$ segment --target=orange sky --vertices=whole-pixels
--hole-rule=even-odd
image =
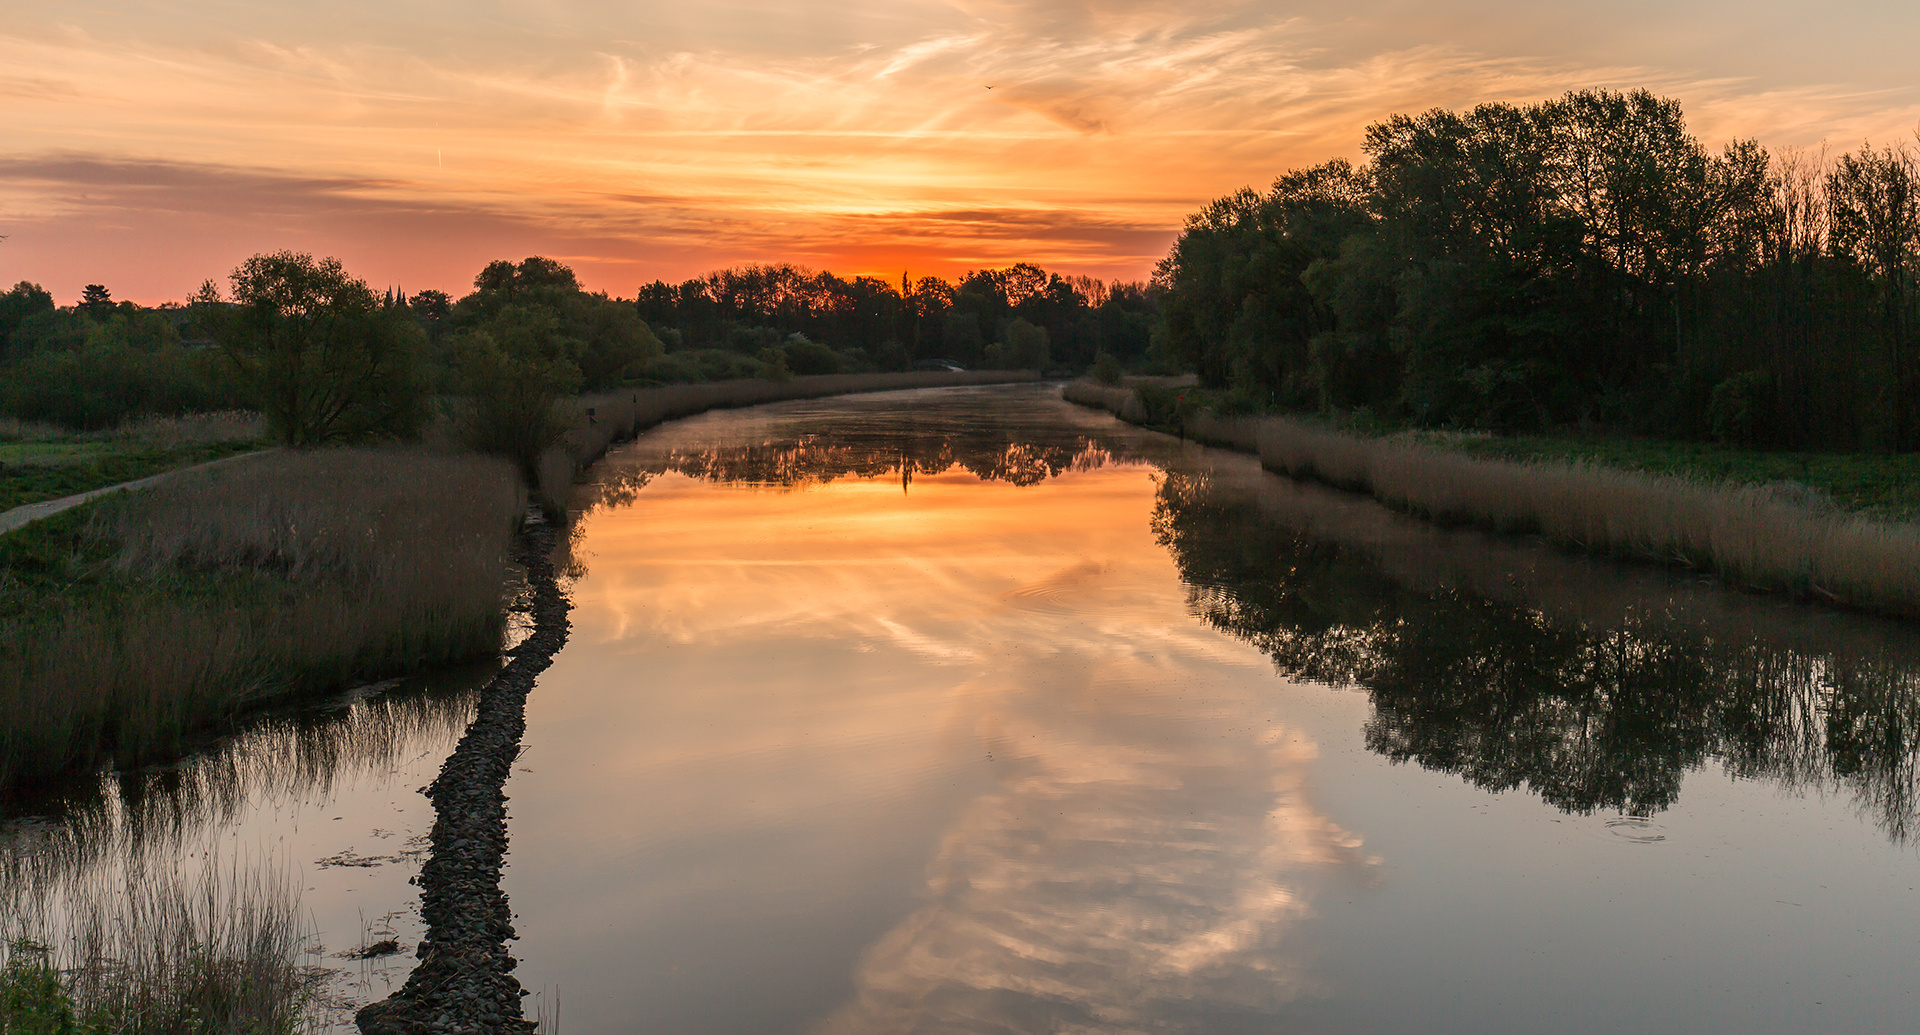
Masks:
[[[1785,0],[1467,0],[1259,0],[1201,5],[1135,0],[1021,3],[974,0],[627,2],[608,0],[347,0],[339,2],[42,2],[0,14],[0,281],[36,280],[69,304],[90,281],[142,302],[176,299],[257,251],[286,248],[336,255],[373,284],[463,291],[486,260],[544,253],[572,264],[590,287],[630,296],[638,284],[744,262],[788,261],[847,274],[952,274],[1019,261],[1106,278],[1145,278],[1188,211],[1242,185],[1264,185],[1285,168],[1357,152],[1364,125],[1398,111],[1547,97],[1571,88],[1646,86],[1681,99],[1704,140],[1752,135],[1775,147],[1908,140],[1920,116],[1920,4],[1872,0],[1819,9]]]

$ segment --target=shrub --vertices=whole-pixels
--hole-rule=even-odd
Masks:
[[[55,423],[78,431],[111,427],[131,418],[149,415],[175,416],[186,413],[238,408],[246,397],[211,354],[193,352],[174,346],[150,351],[123,347],[102,347],[71,351],[49,351],[30,356],[0,373],[0,407],[16,418]]]
[[[828,347],[810,340],[799,333],[790,336],[782,350],[786,368],[793,374],[806,375],[836,374],[842,372],[842,358]]]
[[[1772,426],[1772,380],[1766,372],[1755,370],[1732,376],[1713,387],[1708,409],[1708,423],[1715,438],[1721,441],[1746,446],[1761,444],[1769,439]]]
[[[573,422],[573,415],[563,410],[558,401],[577,384],[578,378],[558,363],[523,349],[502,348],[483,330],[465,337],[463,375],[468,396],[461,424],[465,443],[479,452],[503,457],[515,463],[528,486],[539,486],[540,456],[561,439]]]

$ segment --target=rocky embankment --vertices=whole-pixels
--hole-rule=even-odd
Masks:
[[[559,588],[552,556],[560,530],[549,524],[533,524],[520,534],[516,550],[531,587],[532,635],[512,651],[512,659],[481,692],[476,717],[428,790],[437,815],[430,837],[431,852],[419,878],[427,934],[419,949],[420,961],[401,990],[360,1010],[356,1020],[365,1035],[531,1032],[534,1024],[525,1020],[508,941],[515,938],[508,901],[501,887],[501,870],[507,846],[506,778],[520,750],[526,697],[568,637],[570,604]]]

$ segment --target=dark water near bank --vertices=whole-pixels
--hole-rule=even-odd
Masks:
[[[507,875],[530,1006],[566,1033],[1151,1032],[1902,1032],[1920,1029],[1920,629],[1713,590],[1701,581],[1418,524],[1357,498],[1265,475],[1251,458],[1184,445],[1060,402],[1048,388],[1018,387],[862,396],[707,415],[661,428],[611,455],[582,492],[572,559],[573,635],[530,699],[524,752],[509,783],[512,840]],[[418,788],[429,781],[473,713],[473,672],[436,686],[396,687],[270,722],[174,769],[126,777],[40,821],[0,823],[0,918],[112,898],[145,873],[187,879],[207,868],[298,893],[341,1010],[397,987],[412,959],[342,956],[387,934],[415,943],[417,847],[432,821]]]
[[[1232,1031],[1906,1031],[1920,1019],[1920,858],[1914,837],[1920,657],[1915,629],[1723,593],[1689,580],[1418,525],[1359,500],[1263,475],[1250,458],[1180,446],[1024,388],[858,397],[704,416],[657,431],[608,459],[582,496],[573,637],[530,702],[527,750],[512,781],[513,849],[508,874],[526,986],[557,992],[565,1032]]]

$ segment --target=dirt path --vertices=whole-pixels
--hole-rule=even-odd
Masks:
[[[138,479],[67,496],[23,505],[0,513],[0,535],[10,532],[32,522],[67,510],[107,494],[144,488],[185,472],[215,467],[274,450],[258,450],[159,473]]]

